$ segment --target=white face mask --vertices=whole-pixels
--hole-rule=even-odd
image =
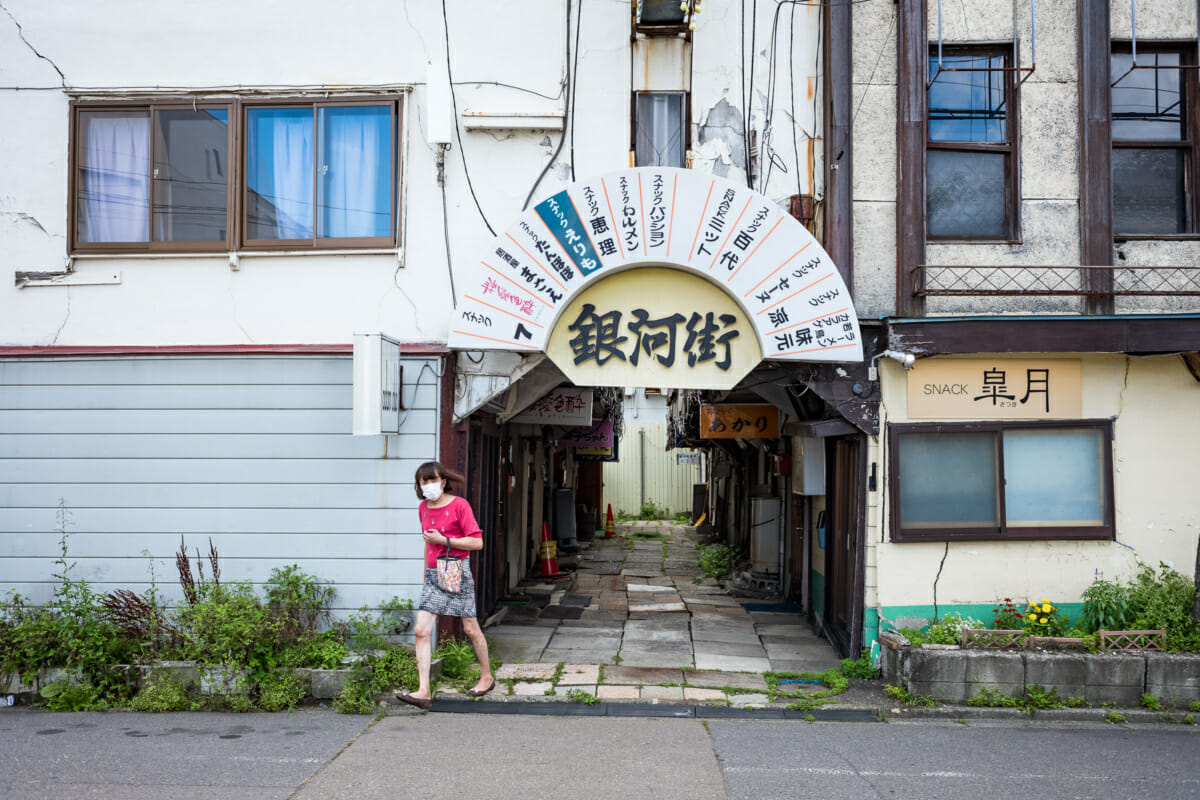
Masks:
[[[435,502],[440,498],[443,493],[443,489],[441,481],[421,484],[421,489],[424,496],[429,502]]]

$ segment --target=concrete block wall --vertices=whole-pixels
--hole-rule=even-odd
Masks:
[[[1029,686],[1057,688],[1059,698],[1082,697],[1094,707],[1109,703],[1127,707],[1140,705],[1142,693],[1153,694],[1169,707],[1183,707],[1200,699],[1200,655],[1147,653],[1127,654],[1056,653],[922,648],[907,647],[884,634],[881,638],[882,650],[881,667],[885,682],[902,684],[912,694],[929,696],[943,702],[963,703],[987,689],[1016,697],[1022,697]]]

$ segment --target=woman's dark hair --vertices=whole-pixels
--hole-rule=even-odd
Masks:
[[[464,476],[443,466],[440,462],[431,461],[422,464],[417,468],[414,479],[416,495],[421,500],[425,499],[421,489],[422,482],[440,478],[446,481],[445,491],[457,495],[465,491],[466,482]]]

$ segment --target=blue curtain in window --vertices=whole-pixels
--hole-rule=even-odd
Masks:
[[[313,112],[311,108],[289,109],[252,109],[247,112],[247,176],[247,239],[313,239]]]
[[[388,237],[391,229],[391,109],[386,106],[367,107],[323,107],[318,109],[319,150],[318,155],[320,178],[318,185],[318,236],[322,238]]]

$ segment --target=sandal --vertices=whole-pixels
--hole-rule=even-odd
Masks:
[[[495,688],[496,682],[493,676],[491,683],[486,688],[479,690],[472,689],[467,692],[467,696],[474,698],[481,697],[489,693]]]
[[[431,709],[433,699],[416,697],[410,694],[397,692],[395,695],[396,699],[404,703],[426,710]]]

